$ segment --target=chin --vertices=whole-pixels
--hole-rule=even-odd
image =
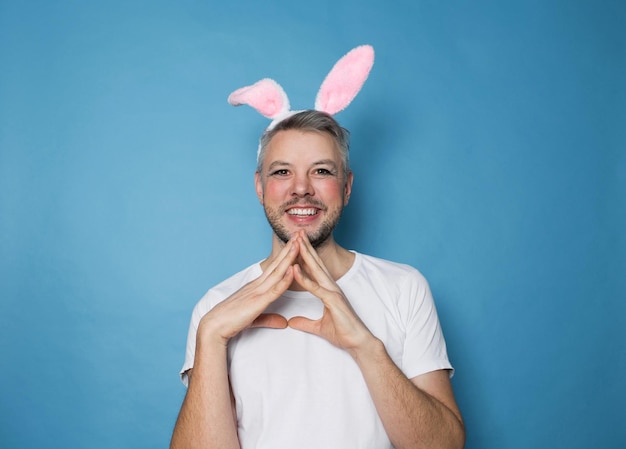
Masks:
[[[308,239],[313,247],[313,248],[317,248],[321,246],[326,243],[329,239],[332,233],[332,229],[324,228],[325,229],[309,230],[305,230]],[[285,228],[272,226],[274,233],[279,240],[286,244],[295,234],[298,230],[292,231],[287,231]]]

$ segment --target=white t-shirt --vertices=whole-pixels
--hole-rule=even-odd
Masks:
[[[230,340],[228,350],[229,375],[236,401],[239,437],[242,449],[321,448],[392,448],[359,369],[348,353],[333,346],[322,338],[289,328],[279,330],[258,328],[247,330]],[[412,267],[356,253],[355,261],[349,271],[337,282],[356,312],[373,334],[383,342],[391,358],[409,379],[431,371],[452,368],[448,360],[445,343],[430,290],[425,278]],[[185,362],[181,372],[183,383],[187,382],[185,371],[193,367],[197,327],[203,315],[242,286],[260,276],[263,271],[257,263],[219,284],[207,292],[194,309],[189,330]],[[303,316],[315,319],[321,316],[323,309],[322,301],[307,292],[288,291],[268,308],[268,312],[280,313],[288,319],[294,316]]]

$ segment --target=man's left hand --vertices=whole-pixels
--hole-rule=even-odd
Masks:
[[[305,232],[301,232],[298,238],[300,250],[300,263],[294,265],[294,279],[300,286],[320,299],[324,305],[324,311],[321,319],[315,320],[299,316],[291,318],[288,322],[289,327],[322,337],[332,344],[349,352],[354,356],[362,348],[376,340],[369,330],[354,311],[345,295],[332,277],[308,239]]]

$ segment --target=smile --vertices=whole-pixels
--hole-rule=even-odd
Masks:
[[[287,209],[287,214],[291,215],[300,216],[310,216],[315,215],[318,213],[318,209],[314,208],[292,208],[288,210]]]

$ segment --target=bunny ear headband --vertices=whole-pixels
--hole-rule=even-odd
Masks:
[[[362,45],[351,50],[338,61],[327,75],[318,92],[313,109],[333,115],[345,109],[357,95],[367,78],[374,62],[374,51],[372,46]],[[288,96],[280,85],[272,79],[265,78],[250,86],[243,87],[232,92],[228,98],[229,105],[237,106],[246,104],[254,108],[262,115],[272,120],[267,129],[271,130],[277,123],[301,111],[295,111],[291,110]]]

